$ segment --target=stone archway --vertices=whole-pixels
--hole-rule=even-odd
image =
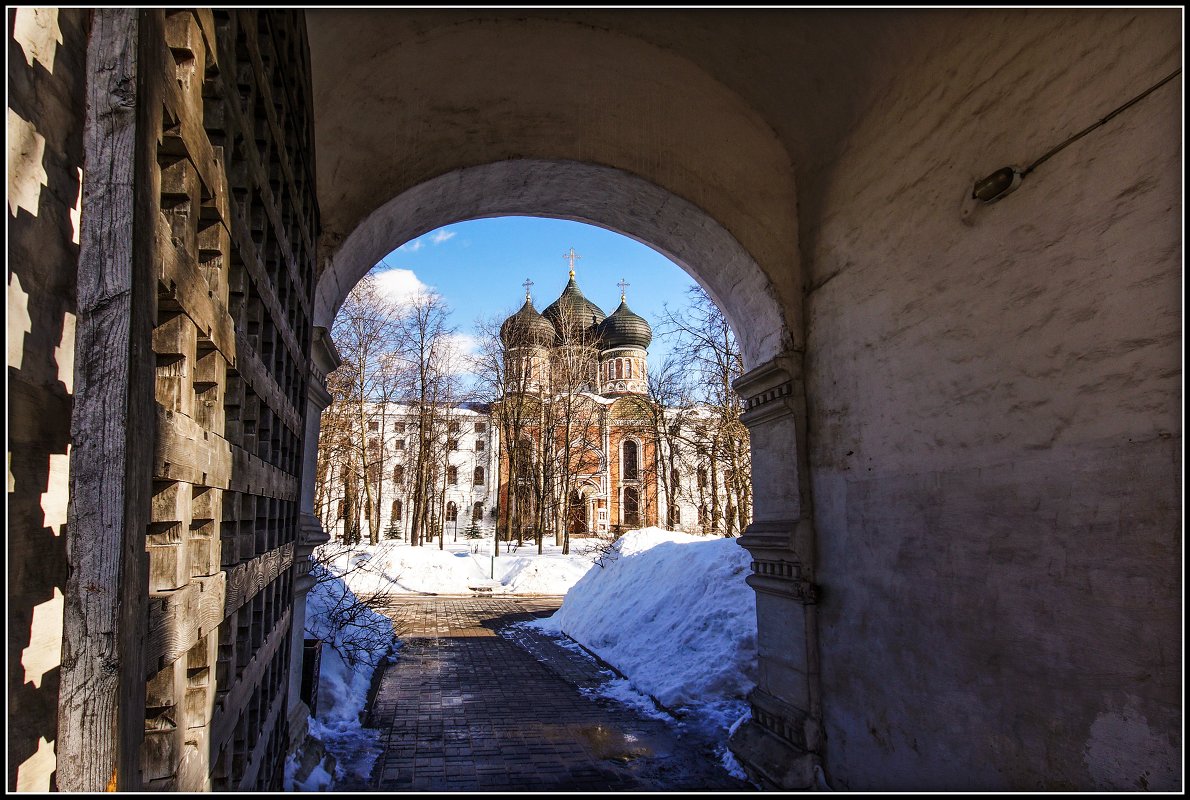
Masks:
[[[607,228],[649,245],[680,265],[708,291],[734,327],[749,371],[736,383],[749,408],[743,419],[753,433],[754,521],[740,541],[756,558],[749,582],[757,591],[761,681],[752,695],[753,721],[739,729],[733,743],[741,758],[768,781],[787,786],[811,786],[814,766],[820,762],[820,708],[814,652],[817,647],[812,576],[814,547],[805,469],[804,406],[800,355],[790,351],[798,337],[787,328],[788,315],[765,271],[747,249],[714,216],[664,188],[622,169],[568,160],[517,159],[457,169],[413,187],[376,208],[332,251],[322,253],[324,267],[316,289],[314,316],[317,331],[327,330],[347,293],[383,256],[404,242],[441,226],[468,219],[513,215],[565,218]],[[333,360],[317,364],[318,372],[333,369]],[[317,449],[317,436],[310,436],[306,446]],[[780,764],[781,775],[764,764]]]
[[[745,763],[778,762],[787,774],[767,777],[778,785],[807,787],[819,752],[816,661],[810,585],[813,558],[805,447],[801,353],[805,342],[795,174],[788,145],[748,98],[697,62],[654,40],[570,17],[495,13],[410,15],[311,11],[309,21],[318,158],[317,171],[322,230],[313,324],[325,331],[350,288],[390,250],[438,227],[471,219],[511,215],[544,216],[595,224],[646,244],[676,262],[706,290],[735,328],[748,372],[739,382],[753,432],[754,524],[739,542],[755,554],[758,573],[748,580],[757,589],[762,681],[753,698],[754,722],[740,729]],[[557,80],[540,80],[544,65],[560,73]]]
[[[754,257],[710,214],[671,192],[624,170],[574,161],[520,159],[462,168],[418,185],[378,207],[359,224],[332,253],[324,253],[324,269],[317,284],[314,324],[328,329],[347,293],[381,258],[401,244],[438,227],[470,219],[515,215],[561,218],[596,225],[640,241],[672,259],[703,286],[727,316],[739,338],[746,364],[753,365],[770,360],[789,346],[791,335],[773,285]]]

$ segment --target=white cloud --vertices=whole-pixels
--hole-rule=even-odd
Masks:
[[[408,242],[398,247],[398,251],[411,252],[415,252],[419,250],[424,246],[424,242],[419,239]]]
[[[419,279],[412,270],[396,268],[374,272],[377,291],[384,297],[396,304],[403,303],[420,294],[426,294],[430,292],[430,288]]]
[[[455,236],[455,233],[444,230],[440,230],[431,237],[432,244],[437,245],[447,241]]]

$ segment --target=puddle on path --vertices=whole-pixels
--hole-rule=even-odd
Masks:
[[[638,732],[622,732],[603,725],[570,726],[545,733],[546,738],[562,741],[577,741],[590,751],[595,758],[622,764],[626,764],[641,758],[662,757],[668,755],[669,748],[653,739]]]

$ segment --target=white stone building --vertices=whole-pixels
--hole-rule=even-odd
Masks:
[[[498,440],[485,406],[456,406],[445,411],[446,420],[433,446],[446,448],[445,470],[437,470],[430,520],[432,536],[444,531],[448,541],[464,535],[473,520],[487,537],[494,529]],[[369,453],[382,455],[379,460],[384,474],[378,497],[381,537],[407,540],[412,511],[410,475],[417,458],[417,408],[401,402],[371,405],[367,427]],[[345,522],[341,505],[330,533],[341,540]],[[360,531],[367,537],[366,509],[362,498],[355,511],[360,515]],[[326,479],[334,486],[337,476],[332,472]]]

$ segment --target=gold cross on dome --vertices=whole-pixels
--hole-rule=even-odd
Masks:
[[[563,256],[564,258],[568,259],[570,267],[570,278],[574,278],[575,261],[581,257],[575,251],[573,247],[571,247],[568,253]]]
[[[626,287],[632,285],[625,280],[626,279],[621,278],[620,282],[617,283],[617,285],[621,290],[621,298],[622,302],[625,301]]]
[[[523,285],[525,289],[525,294],[526,300],[530,300],[530,287],[535,284],[531,279],[527,278]]]

